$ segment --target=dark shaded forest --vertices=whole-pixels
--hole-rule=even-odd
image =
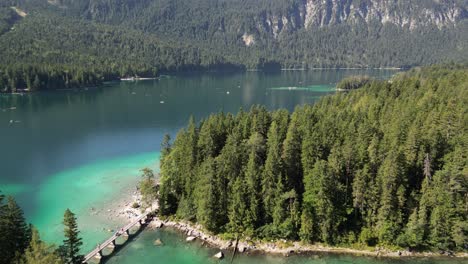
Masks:
[[[300,106],[292,113],[282,110],[270,112],[260,105],[236,114],[224,113],[213,114],[197,123],[192,119],[187,126],[179,132],[172,143],[167,135],[162,146],[161,165],[160,214],[199,223],[209,231],[233,237],[300,240],[310,243],[325,243],[330,245],[403,247],[418,250],[447,250],[466,251],[468,247],[468,186],[467,155],[468,69],[464,66],[417,68],[399,75],[388,81],[368,81],[358,89],[325,97],[313,105]]]

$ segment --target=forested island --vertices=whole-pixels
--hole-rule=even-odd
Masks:
[[[213,114],[196,124],[192,118],[187,126],[180,131],[172,143],[166,136],[161,151],[160,214],[165,217],[199,223],[209,232],[228,238],[257,239],[264,241],[283,239],[330,245],[363,248],[378,246],[389,248],[405,248],[418,251],[468,251],[467,193],[468,189],[467,164],[467,102],[468,69],[464,66],[435,66],[423,69],[417,68],[397,76],[390,81],[367,81],[360,89],[323,98],[316,104],[297,107],[291,114],[284,110],[270,112],[262,106],[254,107],[247,112],[241,110],[238,114],[223,113]]]

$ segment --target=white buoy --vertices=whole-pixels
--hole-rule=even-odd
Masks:
[[[164,104],[165,102],[164,101],[160,101],[160,104]]]
[[[226,92],[229,96],[230,92],[229,91]]]

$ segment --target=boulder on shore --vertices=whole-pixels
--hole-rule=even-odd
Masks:
[[[154,226],[156,228],[161,228],[163,225],[164,224],[160,221],[155,221]]]
[[[232,247],[232,241],[228,241],[225,243],[224,244],[221,248],[222,249],[227,249],[231,247]]]
[[[193,236],[190,236],[186,238],[186,241],[189,242],[193,241],[197,238]]]
[[[243,245],[239,245],[238,248],[238,252],[242,253],[246,251],[246,247]]]
[[[213,256],[215,258],[220,259],[224,258],[224,253],[221,251],[219,252]]]

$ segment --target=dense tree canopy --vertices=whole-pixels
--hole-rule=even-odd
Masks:
[[[460,66],[444,66],[413,70],[398,75],[389,81],[368,81],[359,89],[326,97],[315,104],[298,107],[290,116],[284,109],[271,112],[260,106],[255,106],[248,112],[241,111],[236,115],[222,113],[210,115],[196,126],[192,119],[188,127],[180,131],[171,145],[167,137],[161,160],[161,215],[170,215],[200,223],[211,232],[263,238],[284,238],[331,244],[354,244],[410,247],[415,249],[468,250],[467,228],[468,166],[467,161],[468,68]]]
[[[7,197],[5,202],[5,197],[0,192],[0,257],[0,264],[9,264],[20,260],[30,242],[31,231],[23,215],[23,211],[21,209],[12,197]]]
[[[13,64],[8,66],[2,67],[0,64],[0,92],[34,91],[43,90],[69,89],[73,88],[86,87],[101,85],[103,81],[115,79],[118,77],[114,74],[109,72],[102,72],[102,69],[91,69],[80,67],[72,67],[56,65],[37,65],[33,64],[21,65]]]

